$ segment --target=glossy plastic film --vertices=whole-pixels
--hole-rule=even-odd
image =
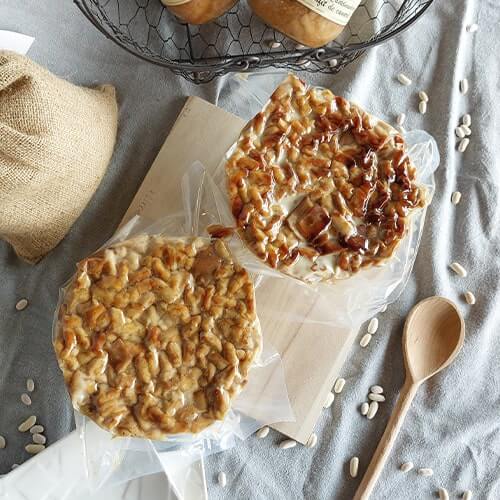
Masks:
[[[290,279],[296,289],[297,308],[291,302],[286,302],[286,310],[276,310],[276,304],[273,304],[273,314],[279,314],[283,321],[310,322],[342,327],[355,328],[375,314],[388,304],[395,301],[405,286],[414,264],[424,227],[426,210],[432,199],[435,187],[433,174],[439,163],[439,155],[436,143],[432,136],[423,131],[411,131],[402,133],[405,143],[406,153],[416,170],[416,183],[424,194],[425,200],[421,207],[416,207],[409,216],[405,233],[396,247],[391,257],[372,266],[360,269],[349,276],[344,276],[326,283],[308,283],[290,276],[272,267],[256,256],[238,236],[233,238],[239,241],[238,259],[244,267],[260,275],[265,279]],[[228,87],[244,104],[244,116],[248,118],[255,115],[270,102],[265,100],[274,92],[274,86],[287,75],[273,73],[264,75],[247,76],[237,75],[228,80]],[[214,176],[219,204],[224,210],[223,217],[227,227],[235,227],[235,219],[231,211],[231,201],[228,195],[228,178],[226,172],[226,163],[237,147],[235,142],[221,162]],[[261,318],[267,315],[266,304],[259,304]],[[395,137],[396,132],[392,127],[380,122],[385,129]],[[298,305],[308,303],[306,316]],[[222,100],[227,89],[223,88],[221,94]]]
[[[123,482],[147,474],[163,470],[168,474],[168,467],[178,458],[185,463],[195,462],[204,456],[233,447],[264,425],[280,421],[293,421],[294,417],[288,399],[285,380],[280,356],[265,339],[263,334],[248,371],[246,384],[238,391],[223,419],[215,421],[196,433],[187,432],[162,435],[161,440],[130,437],[115,437],[100,420],[101,426],[78,412],[78,398],[73,399],[77,429],[82,440],[85,457],[86,472],[92,488]],[[111,249],[121,248],[137,241],[156,239],[160,241],[190,241],[195,237],[200,245],[209,245],[211,241],[206,231],[206,226],[221,223],[220,213],[215,186],[202,165],[197,163],[188,168],[182,180],[184,212],[166,216],[160,220],[152,221],[136,216],[117,231],[94,255],[101,255]],[[61,329],[61,307],[66,304],[68,288],[81,278],[76,274],[61,291],[53,328],[53,338],[56,348]],[[254,324],[256,330],[260,330],[258,315]],[[237,263],[237,256],[233,253],[229,259]],[[249,274],[250,283],[259,278]],[[116,269],[121,269],[119,260]]]

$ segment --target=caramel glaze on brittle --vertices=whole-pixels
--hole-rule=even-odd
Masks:
[[[253,252],[271,267],[307,282],[329,281],[350,276],[362,268],[378,264],[391,257],[409,227],[409,214],[425,205],[425,191],[415,183],[416,172],[406,153],[404,140],[391,126],[370,116],[357,106],[325,89],[308,87],[296,77],[290,76],[275,91],[267,105],[244,128],[226,164],[230,202],[240,235]]]
[[[233,399],[246,384],[249,370],[261,347],[261,336],[255,309],[254,286],[246,271],[236,264],[222,241],[167,239],[160,236],[144,236],[114,245],[79,263],[77,274],[67,289],[60,309],[57,333],[54,343],[58,359],[75,408],[115,435],[163,439],[175,433],[197,433],[215,421],[224,418]]]

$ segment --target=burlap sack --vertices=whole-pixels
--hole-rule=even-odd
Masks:
[[[11,243],[19,257],[35,263],[59,243],[82,212],[101,181],[113,152],[117,129],[117,106],[114,89],[111,85],[93,89],[78,87],[57,77],[25,57],[6,51],[0,51],[0,237]]]

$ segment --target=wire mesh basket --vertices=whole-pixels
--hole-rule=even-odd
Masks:
[[[409,26],[424,13],[433,0],[363,0],[339,38],[324,47],[317,49],[304,48],[282,34],[267,26],[254,15],[243,0],[224,15],[209,24],[199,26],[186,24],[175,17],[157,0],[73,0],[90,21],[106,36],[131,53],[143,59],[170,69],[174,72],[196,83],[205,83],[220,75],[230,72],[244,72],[272,66],[296,71],[305,70],[313,72],[336,73],[358,57],[368,48],[389,39]]]

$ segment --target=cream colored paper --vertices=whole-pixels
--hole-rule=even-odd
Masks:
[[[257,289],[257,305],[266,303],[265,314],[258,313],[265,337],[281,354],[284,363],[288,392],[297,422],[276,424],[276,429],[304,444],[312,432],[322,410],[325,399],[339,373],[357,332],[332,328],[320,322],[299,324],[290,329],[290,323],[280,324],[275,315],[270,314],[268,304],[276,304],[276,309],[281,310],[286,306],[298,316],[318,317],[314,310],[316,305],[303,296],[303,287],[292,280],[266,278]],[[171,131],[124,217],[122,224],[137,214],[153,219],[182,210],[180,183],[183,173],[195,160],[200,160],[210,172],[214,172],[224,154],[234,142],[245,124],[243,120],[197,97],[189,97]]]
[[[10,31],[0,30],[0,50],[9,50],[17,53],[21,55],[26,55],[29,50],[35,39],[27,35]]]
[[[361,0],[296,0],[318,14],[339,25],[344,26],[348,23],[355,10],[359,5]]]

